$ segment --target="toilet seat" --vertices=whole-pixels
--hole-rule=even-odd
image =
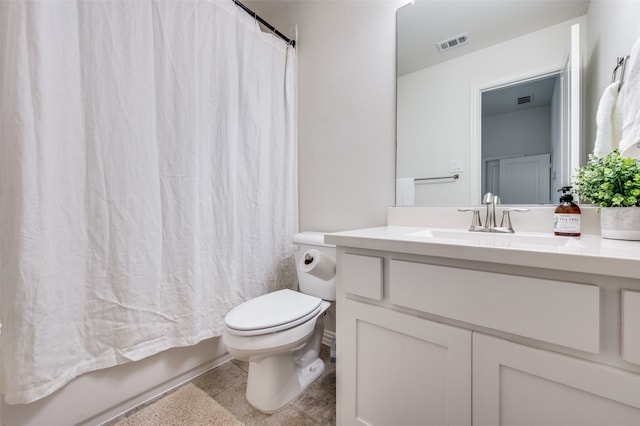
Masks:
[[[240,336],[254,336],[277,332],[291,328],[303,323],[315,317],[321,310],[322,299],[287,289],[285,289],[263,295],[245,302],[236,307],[225,316],[225,324],[229,333]]]

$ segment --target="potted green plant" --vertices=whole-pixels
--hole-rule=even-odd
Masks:
[[[575,192],[584,200],[587,200],[600,207],[601,221],[601,233],[603,238],[631,240],[640,240],[640,197],[640,163],[637,159],[621,157],[617,149],[602,158],[590,154],[588,163],[578,169],[573,183],[576,188]]]

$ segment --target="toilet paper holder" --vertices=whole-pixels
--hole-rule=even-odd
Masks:
[[[336,277],[336,266],[335,259],[315,249],[311,249],[304,253],[301,258],[299,267],[302,271],[325,281],[328,281]]]

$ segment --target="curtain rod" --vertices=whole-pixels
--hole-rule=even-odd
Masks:
[[[290,39],[283,34],[253,11],[243,4],[238,0],[233,0],[235,4],[242,8],[246,12],[253,17],[276,35],[282,39],[288,44],[295,48],[295,40]]]

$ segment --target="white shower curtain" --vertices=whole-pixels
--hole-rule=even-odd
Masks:
[[[64,1],[0,2],[0,216],[1,390],[7,403],[27,403],[47,395],[84,372],[140,359],[171,347],[190,345],[222,333],[225,312],[245,299],[279,288],[295,286],[295,271],[289,250],[290,238],[297,229],[296,156],[294,124],[294,50],[272,34],[261,33],[255,20],[228,0],[211,1]]]

